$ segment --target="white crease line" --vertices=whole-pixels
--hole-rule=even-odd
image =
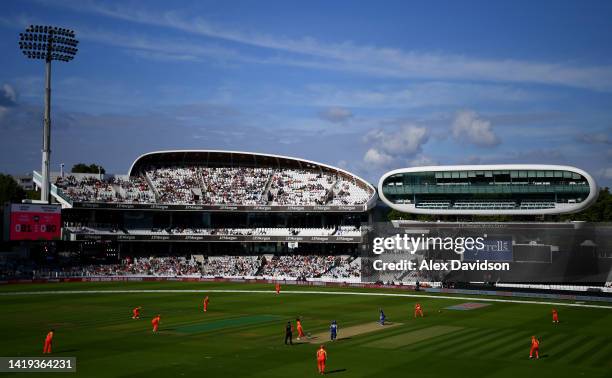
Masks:
[[[355,292],[347,291],[310,291],[288,290],[282,292],[281,295],[290,294],[309,294],[332,295],[349,295],[372,296],[404,297],[417,298],[447,299],[458,300],[466,300],[488,302],[527,304],[550,305],[574,307],[612,309],[612,306],[559,302],[553,302],[505,299],[471,297],[419,294],[394,293]],[[55,294],[119,294],[142,293],[257,293],[266,294],[275,293],[275,290],[246,290],[224,289],[212,289],[208,290],[200,289],[144,289],[140,290],[69,290],[18,292],[1,292],[0,296],[36,295]]]

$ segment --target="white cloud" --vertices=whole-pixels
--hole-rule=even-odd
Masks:
[[[387,166],[392,163],[393,157],[385,153],[380,151],[375,148],[369,148],[365,155],[363,159],[366,164],[373,166],[379,167],[383,167]]]
[[[612,167],[607,167],[609,168],[604,168],[602,169],[598,172],[600,177],[603,179],[612,180]]]
[[[500,143],[499,139],[492,129],[492,125],[490,121],[480,118],[476,112],[469,110],[465,110],[457,113],[453,122],[451,129],[454,138],[461,141],[466,141],[476,145],[489,147],[498,145]]]
[[[352,112],[348,109],[341,107],[329,107],[319,113],[320,118],[335,123],[341,123],[346,121],[353,116]]]
[[[9,113],[10,109],[17,105],[17,94],[15,90],[10,84],[4,83],[0,88],[0,121]]]
[[[582,142],[589,144],[612,144],[612,141],[608,135],[608,134],[602,132],[600,133],[585,133],[578,135],[577,139]]]
[[[4,83],[0,89],[0,106],[8,107],[13,106],[16,104],[17,99],[17,95],[15,89],[10,85],[6,83]]]
[[[391,131],[378,129],[372,130],[364,136],[364,141],[369,144],[369,148],[365,155],[363,160],[366,165],[377,167],[387,167],[391,165],[395,162],[395,165],[403,165],[411,158],[420,153],[424,144],[429,140],[429,134],[426,128],[411,124],[406,124],[395,130]]]
[[[434,159],[428,156],[427,156],[420,154],[415,158],[409,161],[409,165],[412,166],[431,166],[438,165],[438,161]]]
[[[422,145],[428,141],[429,135],[425,127],[408,124],[400,127],[397,131],[389,132],[379,129],[372,130],[365,137],[366,141],[375,144],[377,148],[390,154],[402,156],[412,156],[420,152]]]

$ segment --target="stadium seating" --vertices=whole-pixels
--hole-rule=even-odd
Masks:
[[[149,188],[145,180],[141,177],[113,176],[106,178],[101,178],[100,175],[84,174],[78,175],[71,175],[63,177],[57,177],[54,184],[60,190],[71,198],[74,202],[114,202],[137,203],[155,203],[155,197],[153,193]]]
[[[101,235],[110,234],[151,235],[168,235],[172,234],[181,235],[231,235],[254,236],[328,236],[361,236],[361,228],[352,226],[343,226],[323,228],[289,228],[285,227],[249,228],[208,228],[176,227],[165,229],[158,228],[142,229],[127,229],[116,226],[102,225],[88,226],[80,225],[66,226],[66,229],[73,234],[97,234]]]
[[[125,259],[119,264],[110,264],[88,265],[73,268],[68,272],[64,272],[66,276],[104,277],[109,276],[131,276],[176,277],[184,276],[193,277],[208,277],[286,279],[296,280],[318,279],[326,281],[358,282],[361,274],[361,264],[360,259],[346,256],[294,255],[270,256],[261,255],[257,256],[231,256],[227,255],[203,257],[199,255],[193,255],[189,258],[185,257],[139,257],[132,259]]]
[[[256,168],[244,167],[236,168],[189,166],[165,166],[163,167],[150,167],[140,176],[136,177],[84,174],[57,178],[54,185],[75,202],[116,202],[139,203],[223,205],[240,205],[244,206],[265,205],[288,206],[341,205],[363,205],[375,194],[369,189],[346,177],[320,170]]]

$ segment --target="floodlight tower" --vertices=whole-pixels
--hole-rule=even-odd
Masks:
[[[45,90],[45,105],[43,131],[42,164],[42,174],[41,201],[50,203],[50,158],[51,98],[51,61],[55,60],[67,62],[71,61],[77,53],[78,40],[76,40],[74,31],[69,29],[52,26],[36,25],[30,25],[24,33],[20,33],[19,46],[24,55],[28,58],[45,60],[46,71]]]

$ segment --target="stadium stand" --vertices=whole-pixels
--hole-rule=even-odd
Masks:
[[[249,236],[256,235],[279,236],[328,236],[332,235],[341,236],[359,236],[361,233],[361,228],[354,226],[344,226],[321,228],[284,228],[280,227],[258,228],[204,228],[176,227],[164,229],[157,228],[143,229],[127,229],[116,226],[105,226],[101,225],[93,226],[84,226],[66,226],[67,230],[75,234],[115,234],[119,233],[135,235],[162,235],[177,234],[200,235],[242,235]]]
[[[253,206],[258,205],[301,206],[318,205],[364,205],[374,194],[370,188],[358,185],[355,181],[342,176],[320,170],[255,168],[227,168],[188,166],[149,167],[142,176],[137,177],[86,174],[57,177],[54,185],[75,202],[112,202],[178,204],[227,205]]]
[[[145,180],[141,177],[115,176],[110,176],[107,178],[102,178],[98,175],[88,174],[74,174],[63,177],[59,176],[55,179],[55,186],[71,198],[74,202],[100,202],[155,203],[155,197]]]

